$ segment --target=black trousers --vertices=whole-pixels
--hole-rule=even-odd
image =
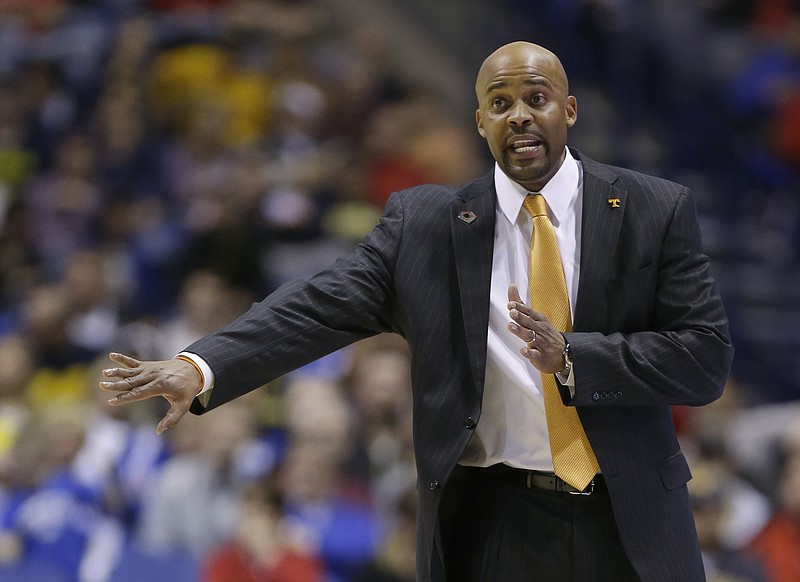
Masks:
[[[600,479],[592,495],[584,496],[527,487],[523,471],[483,469],[457,466],[443,493],[440,509],[440,527],[447,582],[640,582],[622,546],[615,522],[607,489]]]

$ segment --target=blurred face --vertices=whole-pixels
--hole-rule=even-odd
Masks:
[[[247,400],[230,403],[215,410],[213,415],[209,414],[204,420],[204,427],[198,443],[202,452],[215,461],[220,462],[230,458],[237,448],[254,436],[255,430],[254,410]]]
[[[501,47],[485,60],[479,72],[476,84],[476,92],[479,106],[476,115],[478,131],[487,141],[490,151],[501,169],[512,179],[531,191],[538,191],[555,175],[564,159],[568,128],[574,125],[577,115],[576,99],[569,95],[566,75],[557,57],[542,47],[528,43],[517,42]]]
[[[714,503],[706,503],[704,504],[695,504],[693,511],[696,529],[701,548],[709,550],[714,550],[718,548],[719,544],[718,540],[720,527],[721,527],[722,511],[718,504]]]
[[[292,503],[312,503],[324,500],[328,497],[337,478],[338,469],[334,460],[326,456],[323,451],[313,445],[298,443],[289,448],[280,477],[284,496]]]
[[[61,147],[59,151],[58,158],[59,167],[67,174],[85,178],[85,177],[90,176],[95,162],[95,153],[91,143],[85,136],[76,135],[69,138]]]
[[[387,412],[394,413],[411,395],[408,358],[402,353],[390,351],[379,351],[364,360],[360,365],[357,371],[353,388],[355,399],[361,413],[371,420],[384,417]]]
[[[34,371],[33,357],[28,346],[19,337],[7,336],[0,344],[0,397],[20,397],[24,395],[28,382]]]
[[[80,309],[89,308],[103,300],[106,295],[107,285],[107,279],[101,255],[90,251],[74,255],[70,261],[64,276],[65,291],[73,305]]]
[[[63,290],[54,286],[43,286],[32,290],[23,307],[23,323],[25,331],[36,344],[48,346],[58,344],[64,340],[64,329],[69,313],[69,307]]]

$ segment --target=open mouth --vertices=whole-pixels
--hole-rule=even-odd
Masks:
[[[514,138],[509,145],[509,148],[514,154],[525,157],[530,157],[536,154],[542,148],[543,144],[542,140],[539,139],[532,136],[519,136],[521,137]]]

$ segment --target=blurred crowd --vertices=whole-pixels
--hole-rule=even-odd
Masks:
[[[96,386],[109,349],[149,359],[171,358],[187,344],[226,323],[284,281],[311,274],[348,251],[375,225],[390,192],[421,182],[459,183],[485,171],[472,130],[439,115],[441,96],[396,72],[385,36],[370,27],[337,25],[316,2],[279,0],[183,1],[163,0],[34,1],[0,1],[0,483],[0,579],[96,582],[133,580],[276,581],[412,580],[414,571],[415,473],[411,443],[409,357],[402,339],[382,337],[334,355],[203,418],[186,418],[164,438],[155,437],[154,423],[165,411],[161,402],[111,409]]]
[[[456,115],[441,88],[420,85],[397,58],[385,30],[335,19],[321,0],[0,0],[0,580],[64,582],[408,582],[414,579],[416,479],[412,445],[408,346],[397,336],[379,336],[342,350],[200,418],[189,415],[161,438],[153,430],[166,405],[158,401],[111,409],[97,386],[107,351],[122,351],[146,359],[170,359],[190,342],[222,326],[286,280],[307,276],[347,252],[375,225],[389,193],[421,182],[460,183],[484,173],[491,166],[469,116]],[[522,3],[507,0],[496,6],[518,17],[498,21],[511,35],[536,22],[523,36],[550,46],[563,56],[582,107],[577,142],[594,156],[682,180],[695,188],[703,217],[732,224],[756,207],[749,223],[769,226],[769,261],[780,266],[796,264],[800,202],[796,197],[800,164],[800,18],[796,1],[571,0]],[[696,477],[690,483],[710,581],[800,581],[800,404],[765,402],[744,381],[734,379],[722,400],[702,409],[675,408],[675,420]],[[782,374],[788,394],[800,381]],[[640,4],[661,10],[642,15]]]

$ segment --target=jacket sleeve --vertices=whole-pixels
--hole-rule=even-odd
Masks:
[[[709,271],[709,258],[703,254],[693,198],[685,188],[678,196],[655,263],[626,279],[630,302],[610,304],[609,309],[635,309],[652,302],[647,325],[634,331],[576,332],[565,334],[572,348],[575,378],[575,397],[565,399],[568,404],[580,406],[611,405],[701,405],[712,401],[721,395],[729,370],[733,354],[725,311],[715,282]],[[653,292],[642,292],[652,286]]]
[[[348,257],[336,261],[332,266],[307,280],[287,283],[251,308],[232,323],[187,347],[185,351],[199,355],[209,364],[215,375],[215,384],[205,408],[195,398],[191,410],[196,414],[201,414],[323,356],[356,341],[381,332],[394,331],[393,310],[395,299],[392,274],[403,230],[403,213],[399,195],[395,194],[389,200],[380,223]]]

